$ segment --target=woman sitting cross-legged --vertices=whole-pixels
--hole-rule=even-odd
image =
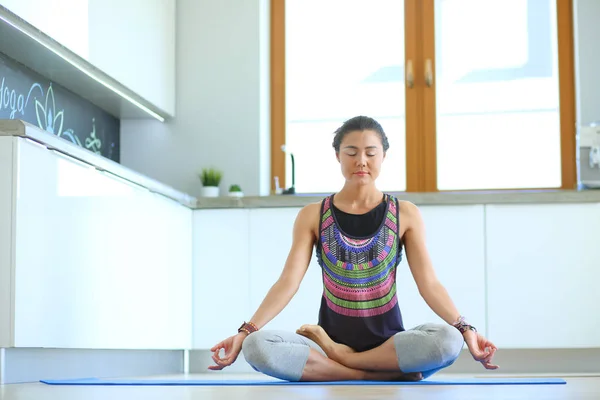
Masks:
[[[418,380],[426,378],[455,362],[465,342],[474,359],[488,369],[497,369],[492,360],[497,348],[461,317],[446,290],[436,276],[426,248],[423,221],[418,208],[413,204],[379,191],[375,185],[389,146],[384,130],[376,120],[360,116],[346,121],[335,133],[333,145],[345,182],[341,190],[317,203],[305,206],[299,213],[294,224],[292,246],[282,272],[249,322],[244,322],[237,333],[212,347],[214,364],[208,369],[219,370],[234,363],[241,350],[247,362],[256,370],[273,377],[291,381],[394,380]],[[297,291],[304,277],[314,249],[322,271],[323,288],[318,325],[300,325],[296,332],[265,330],[261,329],[285,308]],[[401,259],[403,249],[420,294],[435,313],[447,323],[428,323],[409,329],[404,328],[397,298],[396,271]]]

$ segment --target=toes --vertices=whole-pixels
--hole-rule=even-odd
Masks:
[[[423,378],[422,373],[418,372],[419,373],[415,373],[413,377],[414,381],[421,381]]]
[[[306,329],[307,328],[302,327],[300,328],[296,331],[297,334],[305,336],[311,333]]]
[[[299,330],[305,332],[314,332],[315,330],[315,326],[310,324],[304,324],[306,325],[302,325]]]

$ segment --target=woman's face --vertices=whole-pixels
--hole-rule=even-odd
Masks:
[[[380,137],[375,131],[369,130],[363,131],[353,131],[346,134],[342,140],[337,158],[341,165],[342,174],[349,183],[355,183],[361,185],[373,183],[380,173],[381,166],[384,159],[385,155]]]

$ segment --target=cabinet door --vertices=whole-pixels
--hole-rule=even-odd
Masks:
[[[14,169],[13,158],[13,143],[14,139],[12,137],[0,136],[0,347],[12,347],[12,281],[13,269],[12,255],[13,245],[12,241],[13,229],[13,207],[14,185],[13,173]]]
[[[282,271],[292,244],[293,225],[300,208],[272,208],[270,209],[251,209],[250,214],[250,283],[251,307],[254,312],[259,306],[269,290],[279,277]],[[317,324],[319,307],[322,294],[322,282],[321,271],[313,252],[312,257],[305,276],[298,291],[286,308],[272,321],[267,325],[266,329],[279,329],[294,331],[302,325],[310,323]]]
[[[221,210],[195,210],[193,216],[193,349],[208,349],[222,340],[236,333],[242,322],[250,319],[253,312],[250,307],[249,284],[250,265],[249,260],[249,211],[245,209],[225,209]]]
[[[485,333],[486,320],[485,309],[485,268],[484,245],[484,208],[480,205],[459,206],[420,206],[426,230],[426,243],[436,274],[460,312],[481,332]],[[410,270],[405,252],[398,273],[398,295],[406,329],[427,322],[446,323],[433,312],[420,295]]]
[[[88,0],[2,0],[1,5],[61,44],[84,59],[88,59],[89,52],[88,29]],[[106,24],[107,29],[111,24]]]
[[[597,309],[600,299],[600,292],[597,287],[600,280],[598,253],[600,246],[598,231],[600,224],[600,204],[538,204],[534,205],[487,205],[486,237],[487,241],[487,278],[489,317],[489,332],[498,346],[513,348],[580,348],[600,346],[600,314]]]
[[[15,347],[163,349],[189,348],[191,342],[191,321],[192,213],[187,207],[95,169],[23,139],[19,139],[16,215],[15,286]]]
[[[89,54],[88,59],[92,64],[118,81],[171,116],[175,116],[175,0],[87,0],[89,4]]]

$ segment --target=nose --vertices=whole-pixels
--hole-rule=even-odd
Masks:
[[[357,158],[357,165],[360,166],[365,166],[366,164],[367,159],[366,154],[360,154]]]

